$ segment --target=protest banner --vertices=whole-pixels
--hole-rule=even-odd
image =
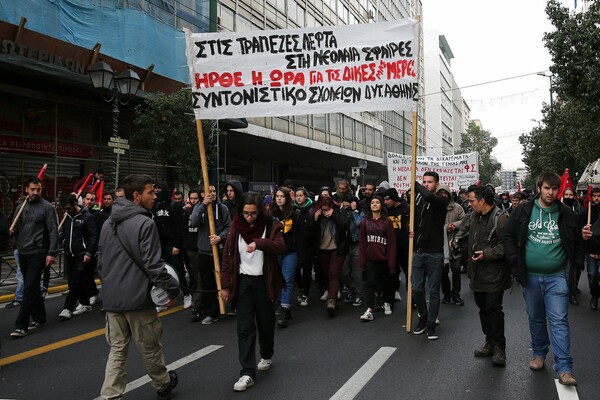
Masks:
[[[460,188],[466,188],[472,184],[476,184],[479,179],[478,164],[478,154],[475,152],[469,153],[446,156],[418,156],[416,159],[416,180],[421,182],[426,171],[433,171],[438,173],[440,177],[440,184],[447,186],[453,191],[458,192]],[[411,156],[388,152],[387,157],[388,180],[391,186],[395,188],[401,193],[411,188]]]
[[[193,107],[197,119],[212,119],[352,112],[396,110],[411,111],[418,94],[417,64],[418,56],[418,22],[407,19],[392,22],[247,32],[192,33],[186,29],[186,50],[193,96]]]

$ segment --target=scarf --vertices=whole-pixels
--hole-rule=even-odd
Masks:
[[[265,229],[267,220],[264,214],[260,214],[257,218],[253,226],[250,226],[246,220],[240,214],[236,214],[233,221],[235,227],[246,243],[251,244],[256,238],[261,238]]]

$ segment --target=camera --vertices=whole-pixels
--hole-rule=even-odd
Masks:
[[[452,243],[450,251],[451,251],[451,255],[456,258],[466,251],[467,246],[463,239],[458,241],[454,240],[453,239]]]

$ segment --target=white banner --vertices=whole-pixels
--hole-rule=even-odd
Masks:
[[[418,54],[418,23],[412,19],[388,22],[296,29],[244,32],[192,33],[186,29],[186,51],[194,100],[193,105],[197,119],[213,119],[343,112],[380,111],[386,110],[411,111],[418,94],[417,66]]]
[[[457,192],[461,189],[477,183],[479,179],[478,164],[478,159],[476,151],[471,153],[437,157],[427,156],[418,156],[416,164],[416,180],[422,183],[424,173],[428,171],[438,172],[440,178],[440,184],[447,186],[453,191]],[[388,176],[390,185],[402,193],[410,188],[411,168],[411,156],[387,152],[387,160]]]

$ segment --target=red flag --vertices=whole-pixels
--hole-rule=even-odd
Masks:
[[[482,183],[479,179],[476,184],[476,186],[481,186],[482,184]]]
[[[590,185],[589,184],[586,196],[583,203],[584,208],[587,208],[590,203],[592,200],[591,196],[592,186]]]
[[[77,198],[79,198],[84,190],[85,190],[91,181],[94,175],[92,174],[94,173],[90,173],[87,177],[77,193]]]
[[[103,197],[104,184],[104,180],[101,180],[98,188],[95,193],[96,193],[96,203],[97,203],[99,208],[102,209]]]
[[[564,191],[568,188],[574,189],[573,186],[572,182],[570,179],[569,174],[569,170],[567,167],[561,177],[561,182],[558,193],[558,198],[561,202],[562,201],[564,193]]]
[[[88,192],[96,192],[100,184],[101,180],[97,180],[92,187]]]
[[[174,188],[172,191],[172,200],[174,200],[174,196],[177,190],[177,189]]]
[[[45,172],[47,168],[47,163],[45,163],[39,172],[37,178],[41,180],[43,186],[43,181]]]
[[[520,180],[518,180],[517,185],[517,192],[521,192],[522,188],[521,189],[521,184]]]

